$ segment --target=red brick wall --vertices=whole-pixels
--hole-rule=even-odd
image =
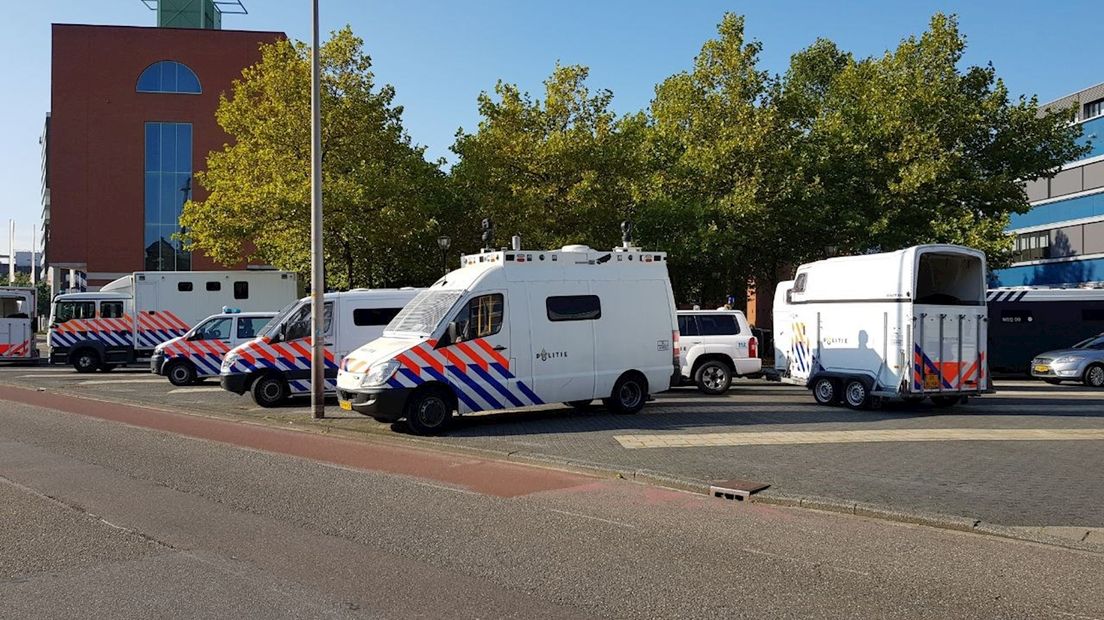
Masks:
[[[259,44],[284,38],[283,33],[53,24],[52,81],[49,151],[51,170],[51,223],[48,257],[51,264],[85,263],[89,272],[127,272],[144,269],[144,123],[151,121],[184,122],[193,124],[193,172],[204,169],[208,152],[222,148],[229,138],[217,125],[214,116],[219,96],[244,69],[260,60]],[[137,93],[136,82],[143,69],[160,60],[176,60],[193,69],[203,87],[201,95]],[[193,270],[222,269],[204,256],[193,256]],[[196,184],[193,198],[204,199],[203,189]]]

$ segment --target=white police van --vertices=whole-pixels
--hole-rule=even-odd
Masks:
[[[311,335],[311,297],[304,297],[285,308],[254,338],[230,350],[223,358],[220,374],[220,386],[238,395],[249,391],[258,405],[265,407],[278,406],[290,396],[310,393]],[[380,335],[384,327],[421,289],[405,288],[401,289],[358,289],[324,294],[325,378],[327,391],[333,392],[339,362],[345,354]]]
[[[151,373],[166,376],[173,385],[180,386],[191,385],[202,379],[219,376],[223,357],[229,350],[256,337],[277,313],[273,312],[243,312],[239,310],[226,308],[223,312],[206,318],[183,335],[164,342],[156,347],[151,358]]]
[[[678,376],[677,322],[665,253],[644,251],[630,245],[605,252],[577,244],[550,251],[523,251],[516,237],[513,250],[486,251],[462,257],[462,264],[416,297],[385,329],[382,337],[350,353],[343,361],[337,377],[339,405],[383,421],[405,418],[414,433],[435,434],[447,429],[453,415],[564,402],[582,409],[598,398],[614,413],[635,413],[643,407],[650,394],[665,391]]]

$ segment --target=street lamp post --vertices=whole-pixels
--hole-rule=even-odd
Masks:
[[[442,271],[443,275],[448,273],[447,264],[447,253],[451,245],[451,239],[448,235],[443,235],[438,237],[437,241],[442,253]]]
[[[324,418],[325,377],[323,296],[324,292],[324,272],[322,248],[321,136],[320,91],[319,0],[312,0],[311,97],[311,245],[311,330],[312,334],[311,367],[311,385],[312,417],[316,419]]]

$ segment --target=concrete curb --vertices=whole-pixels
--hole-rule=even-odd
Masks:
[[[589,475],[599,478],[625,479],[643,484],[709,496],[710,482],[644,469],[625,468],[603,463],[531,452],[499,450],[466,446],[399,434],[380,428],[347,429],[296,420],[289,424],[266,417],[218,413],[194,409],[176,409],[113,398],[94,398],[66,389],[35,388],[0,381],[11,387],[39,391],[46,391],[78,399],[122,404],[171,413],[196,416],[294,431],[327,435],[346,439],[404,445],[410,448],[495,460]],[[798,495],[770,488],[747,499],[752,503],[816,510],[1017,540],[1104,554],[1104,538],[1085,527],[1085,535],[1079,539],[1047,534],[1048,527],[1015,527],[989,523],[976,518],[926,511],[907,511],[890,506],[829,497]]]

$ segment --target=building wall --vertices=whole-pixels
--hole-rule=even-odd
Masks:
[[[51,111],[48,146],[50,207],[48,261],[53,267],[81,269],[89,274],[89,285],[99,284],[117,274],[144,269],[145,177],[145,125],[150,122],[189,123],[192,128],[191,171],[203,170],[207,153],[222,148],[229,138],[216,124],[214,116],[219,96],[244,69],[260,60],[259,44],[283,38],[282,33],[262,32],[54,24],[53,31]],[[203,91],[199,94],[138,93],[135,86],[142,71],[160,60],[174,60],[189,66],[198,77]],[[222,268],[200,254],[192,259],[193,270]],[[193,199],[206,198],[202,188],[193,183]]]

